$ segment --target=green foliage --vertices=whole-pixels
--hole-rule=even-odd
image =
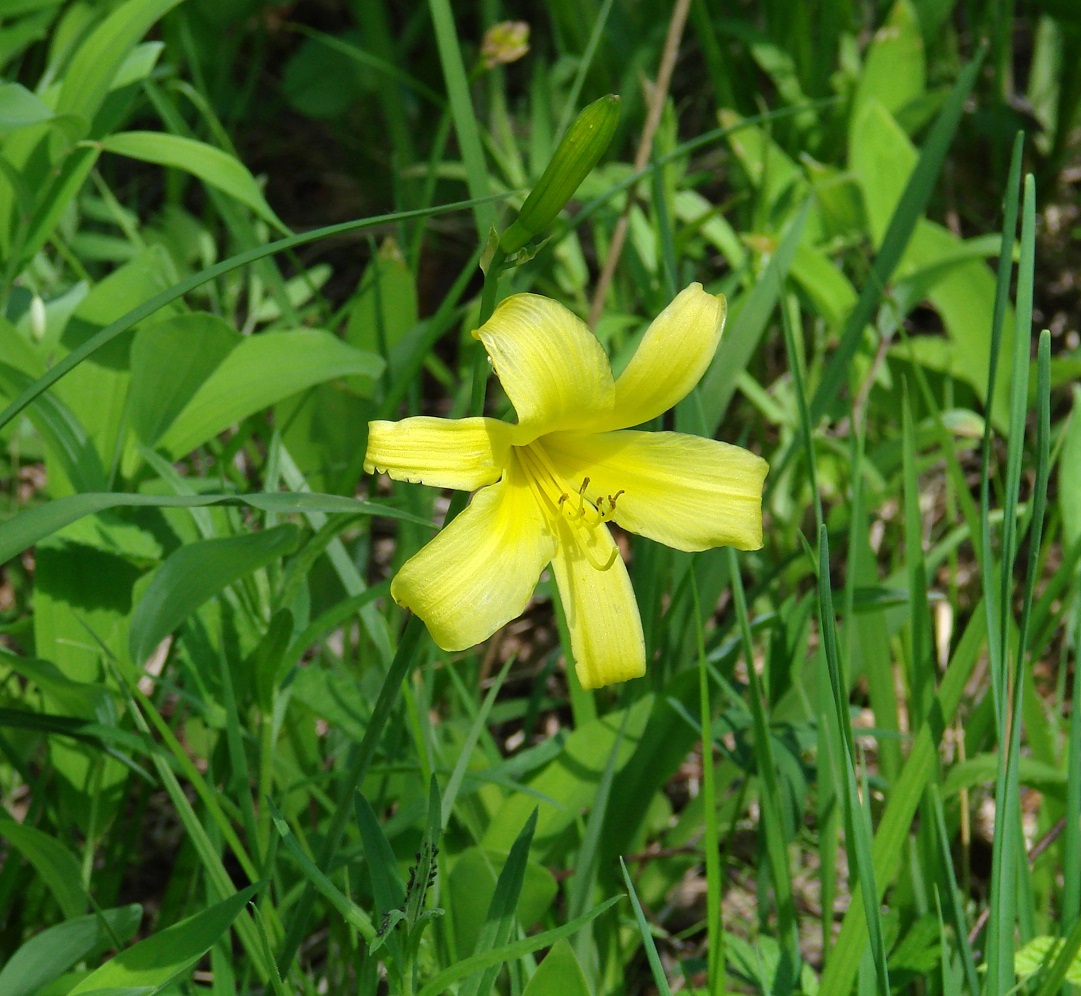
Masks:
[[[7,0],[0,29],[0,400],[0,995],[85,992],[632,993],[1065,993],[1077,987],[1081,929],[1081,600],[1081,465],[1075,176],[1081,93],[1081,21],[1073,3],[930,0],[737,4],[568,0],[513,8],[530,28],[529,52],[504,64],[483,49],[499,5],[351,3],[312,8],[260,0]],[[388,579],[466,500],[364,474],[367,422],[415,414],[512,416],[471,333],[507,293],[532,290],[601,316],[594,331],[619,371],[653,317],[692,279],[729,298],[727,332],[703,380],[663,427],[741,443],[770,460],[763,550],[686,554],[623,536],[650,652],[646,679],[588,694],[566,673],[567,628],[544,578],[526,615],[477,649],[446,654],[389,598]],[[545,189],[562,135],[592,101],[606,139],[571,170],[576,191]],[[655,85],[669,43],[678,56],[670,84]]]

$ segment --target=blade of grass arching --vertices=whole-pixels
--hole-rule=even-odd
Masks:
[[[990,913],[985,937],[986,993],[999,993],[1014,984],[1015,929],[1018,915],[1018,894],[1027,895],[1028,867],[1021,824],[1019,772],[1021,723],[1023,702],[1024,634],[1020,632],[1016,656],[1011,670],[1006,645],[1010,624],[1012,570],[1016,549],[1016,519],[1025,439],[1033,283],[1035,224],[1035,188],[1030,174],[1025,179],[1022,218],[1021,250],[1017,281],[1015,347],[1012,367],[1007,465],[1004,496],[1001,581],[998,596],[999,645],[1002,652],[999,681],[1004,692],[999,725],[999,763],[995,792],[995,829],[992,854],[992,870],[988,902]]]
[[[986,51],[983,47],[961,73],[928,135],[916,165],[897,204],[860,295],[844,326],[838,346],[825,369],[810,406],[811,420],[816,424],[821,420],[831,402],[840,394],[846,382],[850,365],[868,325],[929,201],[961,116],[965,102],[975,82]]]
[[[384,225],[391,225],[404,220],[434,216],[474,208],[478,202],[469,200],[438,207],[398,212],[328,226],[295,236],[281,239],[236,255],[203,270],[155,296],[110,324],[60,360],[0,412],[0,429],[6,425],[28,405],[89,356],[160,309],[205,284],[239,268],[275,254],[341,234]],[[502,195],[492,195],[485,203],[501,199]]]
[[[760,787],[759,800],[766,852],[768,856],[777,909],[777,928],[780,950],[780,957],[773,984],[777,994],[792,992],[797,986],[801,962],[797,924],[790,869],[787,855],[782,800],[761,679],[757,671],[749,618],[736,551],[729,546],[730,572],[735,613],[740,628],[745,662],[749,680],[756,764]]]
[[[488,172],[477,123],[477,116],[470,97],[468,76],[464,64],[449,0],[428,0],[435,36],[455,129],[465,171],[467,186],[471,196],[478,202],[473,206],[479,244],[484,245],[495,222],[495,213],[491,204],[483,200],[489,193]]]
[[[654,983],[660,996],[671,996],[671,991],[658,954],[651,931],[638,898],[624,860],[621,855],[620,862],[623,878],[628,890],[628,894],[633,906],[635,917],[639,932],[647,957]]]
[[[484,923],[480,930],[474,954],[481,954],[505,945],[509,940],[515,924],[515,913],[523,884],[530,848],[537,824],[538,809],[534,808],[522,830],[514,842],[497,880]],[[459,991],[462,996],[478,996],[495,991],[495,982],[500,968],[498,964],[488,966],[473,976],[467,977]]]
[[[935,825],[934,829],[937,848],[939,876],[939,886],[936,890],[936,902],[941,902],[941,897],[945,895],[945,903],[969,991],[973,996],[980,991],[979,978],[971,946],[968,939],[969,928],[964,913],[964,900],[959,889],[953,866],[949,835],[947,831],[941,798],[936,785],[929,784],[927,790]],[[946,954],[948,947],[942,944],[944,971],[949,960]],[[939,913],[941,919],[942,913],[940,904]]]
[[[854,867],[859,881],[859,894],[863,900],[870,954],[873,959],[878,992],[889,993],[887,957],[880,912],[867,813],[860,801],[856,783],[854,742],[849,711],[847,685],[837,647],[829,566],[829,551],[826,525],[821,525],[819,532],[818,582],[821,635],[833,700],[832,722],[836,724],[835,737],[841,748],[841,798],[846,830],[846,844],[850,867]]]
[[[722,996],[726,991],[726,960],[721,901],[722,869],[720,858],[720,830],[717,817],[715,770],[713,758],[712,711],[709,693],[709,679],[697,581],[693,569],[689,573],[693,605],[698,658],[700,721],[703,767],[702,790],[704,814],[704,833],[703,840],[706,876],[708,963],[708,991],[711,996]]]
[[[942,678],[936,700],[930,711],[928,720],[916,735],[910,754],[890,794],[872,844],[872,856],[879,893],[875,898],[876,905],[896,875],[905,849],[905,843],[921,797],[935,776],[938,763],[938,747],[943,731],[955,714],[985,639],[986,619],[981,606],[977,606]],[[822,976],[820,991],[824,993],[846,993],[850,991],[859,969],[860,960],[867,945],[867,930],[862,891],[855,891],[846,912],[832,956]]]

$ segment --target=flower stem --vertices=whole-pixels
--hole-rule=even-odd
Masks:
[[[479,327],[486,323],[493,313],[495,308],[499,277],[506,259],[506,254],[497,246],[486,270],[483,287],[477,325]],[[478,342],[475,349],[470,409],[470,415],[478,416],[483,414],[486,383],[488,374],[487,357],[482,345]]]

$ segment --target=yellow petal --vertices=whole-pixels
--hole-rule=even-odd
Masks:
[[[558,519],[559,545],[552,566],[568,625],[576,673],[583,688],[592,689],[642,676],[645,672],[645,646],[638,607],[625,565],[606,526],[597,526],[598,544],[604,547],[612,566],[599,571],[578,543],[574,529],[564,520]]]
[[[366,473],[386,472],[395,480],[470,491],[493,483],[501,477],[507,459],[513,427],[493,419],[473,418],[453,420],[430,417],[412,417],[397,422],[375,421],[369,423],[369,434],[364,466]]]
[[[664,413],[689,394],[711,363],[722,334],[727,308],[724,296],[707,294],[698,283],[692,283],[678,295],[650,325],[631,360],[616,382],[614,407],[611,416],[602,423],[596,423],[595,429],[617,429],[642,424]]]
[[[762,544],[761,492],[768,467],[765,460],[740,447],[681,433],[626,430],[588,435],[564,433],[546,437],[541,443],[561,477],[577,482],[590,478],[584,494],[605,514],[610,510],[610,497],[615,499],[614,513],[609,516],[622,527],[680,550],[697,551],[728,544],[742,550],[759,549]]]
[[[585,417],[610,411],[615,395],[610,366],[602,347],[583,322],[563,305],[544,297],[531,294],[516,294],[500,303],[490,320],[472,334],[483,343],[492,362],[494,370],[516,411],[522,431],[516,436],[515,443],[526,444],[541,433],[574,427]]]
[[[392,582],[391,592],[396,601],[422,618],[436,643],[446,651],[459,651],[480,643],[525,610],[540,574],[555,552],[555,539],[515,458],[511,457],[502,480],[477,492],[469,506],[418,553],[405,563]]]

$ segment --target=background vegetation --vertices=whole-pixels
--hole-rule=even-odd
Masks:
[[[1081,553],[1079,120],[1081,9],[1073,0],[558,1],[536,4],[306,0],[2,0],[0,13],[0,507],[0,993],[585,993],[1062,993],[1081,983],[1081,748],[1078,563]],[[730,320],[716,361],[673,425],[748,446],[769,459],[764,550],[687,555],[625,537],[651,659],[646,679],[592,695],[563,671],[564,626],[546,580],[527,614],[471,653],[443,654],[388,599],[388,579],[442,519],[445,496],[362,474],[368,419],[469,410],[484,244],[510,221],[578,108],[609,91],[622,95],[622,121],[608,154],[532,258],[490,279],[499,295],[531,288],[588,315],[618,369],[650,319],[691,279],[729,296]],[[528,52],[516,51],[485,33],[508,18],[528,25]],[[488,410],[507,411],[494,383]]]

